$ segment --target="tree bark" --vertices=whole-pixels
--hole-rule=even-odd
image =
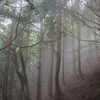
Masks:
[[[55,80],[55,100],[61,100],[61,94],[59,80],[59,74],[60,70],[61,58],[61,11],[60,6],[61,6],[59,2],[59,6],[58,11],[59,11],[58,16],[58,24],[57,28],[58,32],[57,47],[57,51],[56,54],[57,52],[56,66]]]
[[[52,96],[52,88],[53,74],[53,67],[54,53],[54,44],[53,39],[54,31],[54,27],[55,23],[53,23],[53,18],[52,21],[50,25],[50,36],[51,34],[50,39],[51,40],[53,41],[50,43],[48,44],[50,44],[49,53],[49,75],[48,84],[48,88],[49,100],[51,100]],[[52,14],[51,12],[51,16],[54,16]]]
[[[78,32],[78,67],[79,77],[81,78],[83,76],[81,68],[81,41],[79,40],[81,36],[80,25],[79,21],[77,22],[78,28],[77,26]]]
[[[11,67],[10,75],[9,88],[9,100],[10,100],[14,99],[12,98],[13,92],[12,94],[13,86],[13,81],[14,77],[13,68],[13,63]]]
[[[74,79],[77,79],[76,69],[76,65],[75,54],[75,41],[73,36],[72,39],[72,44],[73,56],[73,73]],[[75,36],[74,31],[74,22],[72,22],[72,32]]]
[[[20,54],[20,59],[22,66],[22,72],[19,71],[18,65],[18,61],[16,51],[16,49],[14,49],[12,50],[14,55],[14,63],[16,67],[16,72],[21,83],[21,90],[20,99],[24,97],[25,100],[32,100],[30,91],[29,87],[28,80],[26,72],[26,65],[22,54],[22,50],[20,47],[19,56]],[[23,97],[22,95],[23,93]]]
[[[4,80],[3,91],[2,96],[2,100],[8,100],[7,95],[7,90],[8,80],[8,76],[9,64],[9,53],[6,58],[5,68],[4,77],[5,79]]]
[[[37,88],[37,95],[36,100],[41,100],[41,91],[42,93],[41,86],[41,69],[42,63],[41,65],[42,53],[42,43],[40,43],[39,46],[39,53],[38,51],[39,55],[38,60],[38,66],[39,64],[38,69],[38,75]],[[42,25],[42,21],[41,24],[41,29],[39,39],[40,41],[42,38],[42,30],[43,26]]]
[[[65,52],[64,48],[65,50],[64,46],[65,48],[64,41],[65,43],[64,39],[64,35],[63,33],[63,36],[62,40],[63,38],[62,43],[63,41],[62,46],[63,44],[62,51],[62,85],[66,85],[64,78],[64,66],[65,68],[64,63],[64,58]]]

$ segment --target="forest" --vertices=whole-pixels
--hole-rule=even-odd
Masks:
[[[100,100],[100,41],[100,0],[0,0],[0,100]]]

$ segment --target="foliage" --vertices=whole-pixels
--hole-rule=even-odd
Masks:
[[[77,49],[77,50],[69,52],[67,53],[76,53],[80,50],[87,47],[87,45],[83,46],[85,45],[81,45],[80,48]]]

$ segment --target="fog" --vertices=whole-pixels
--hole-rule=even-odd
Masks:
[[[34,0],[34,2],[31,0],[21,1],[9,0],[11,1],[5,0],[6,1],[1,0],[0,3],[0,62],[0,100],[84,100],[100,100],[100,90],[99,92],[100,84],[100,72],[99,74],[100,68],[99,69],[100,64],[99,60],[100,58],[100,14],[100,8],[99,1],[97,0],[55,0],[54,1],[50,0]]]

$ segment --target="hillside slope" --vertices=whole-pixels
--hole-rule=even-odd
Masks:
[[[98,65],[98,70],[93,73],[91,73],[85,74],[81,80],[79,79],[75,81],[71,79],[69,80],[67,80],[66,85],[67,86],[61,86],[61,95],[62,99],[60,100],[100,100],[100,69]]]

